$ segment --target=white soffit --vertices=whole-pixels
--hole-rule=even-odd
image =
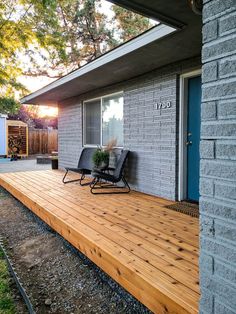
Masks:
[[[136,50],[139,48],[144,46],[152,42],[162,38],[176,31],[176,29],[172,27],[162,24],[152,28],[152,29],[137,37],[108,52],[87,64],[65,76],[51,83],[31,94],[22,98],[21,101],[22,104],[26,103],[30,103],[31,100],[51,90],[71,81],[76,78],[88,73],[97,68],[102,67],[102,66]]]

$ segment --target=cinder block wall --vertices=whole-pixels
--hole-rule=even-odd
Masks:
[[[76,167],[78,163],[78,159],[80,155],[82,147],[82,107],[81,103],[76,101],[74,102],[70,100],[64,102],[63,106],[59,106],[58,133],[58,144],[59,166],[61,168],[66,167]]]
[[[130,150],[131,152],[127,168],[127,176],[132,189],[174,200],[177,198],[178,186],[178,130],[179,126],[178,122],[179,118],[178,114],[179,106],[179,75],[184,72],[193,70],[200,66],[200,60],[197,56],[196,58],[169,65],[134,79],[124,82],[64,101],[59,106],[59,167],[62,168],[66,166],[76,166],[81,151],[83,147],[82,138],[82,101],[89,99],[124,90],[124,148]],[[171,100],[171,107],[167,109],[156,109],[156,104],[160,102],[165,103]]]
[[[177,182],[176,173],[177,165],[176,142],[178,130],[176,107],[178,102],[177,97],[177,85],[178,77],[176,72],[172,73],[169,68],[167,71],[159,71],[158,75],[152,76],[148,76],[141,80],[139,79],[129,84],[124,93],[124,146],[132,152],[129,161],[129,165],[128,180],[132,188],[147,193],[152,194],[171,199],[175,199],[177,195]],[[169,100],[172,107],[163,109],[156,109],[156,103],[167,103]]]
[[[203,83],[202,102],[201,147],[201,173],[200,183],[201,197],[200,201],[201,221],[200,283],[202,295],[200,303],[200,313],[223,314],[231,314],[236,313],[236,0],[215,0],[209,1],[205,0],[203,12],[203,45],[202,56],[203,66],[202,79]]]

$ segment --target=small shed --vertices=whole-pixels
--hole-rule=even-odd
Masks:
[[[8,155],[17,154],[18,157],[27,157],[28,155],[28,125],[25,123],[21,121],[15,120],[7,120],[6,123],[7,128],[6,136],[8,145],[7,149],[7,153]]]
[[[7,148],[6,133],[7,129],[6,128],[6,121],[7,115],[1,114],[0,115],[0,156],[6,156],[7,154]]]

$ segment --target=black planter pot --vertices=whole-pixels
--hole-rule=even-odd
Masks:
[[[52,159],[51,162],[52,168],[53,170],[58,169],[58,159]]]

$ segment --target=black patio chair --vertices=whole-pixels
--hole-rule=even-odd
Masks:
[[[130,191],[130,187],[128,183],[123,174],[124,170],[125,163],[127,159],[129,152],[128,150],[123,150],[121,153],[116,165],[116,168],[110,170],[113,170],[113,174],[107,173],[110,169],[111,168],[108,168],[104,171],[97,171],[99,170],[92,171],[92,175],[94,178],[90,185],[90,190],[92,194],[116,194],[129,193]],[[99,189],[125,189],[125,191],[118,191],[106,192],[104,191],[96,192],[94,191]],[[119,186],[115,184],[121,181],[124,183],[124,186]]]
[[[91,174],[93,168],[93,164],[92,157],[97,148],[84,148],[81,153],[78,164],[77,168],[74,168],[66,167],[66,172],[62,180],[64,184],[79,181],[79,182],[81,186],[89,185],[92,183],[90,182],[86,183],[82,183],[82,182],[85,178],[85,176]],[[74,172],[81,174],[80,178],[78,179],[71,180],[67,181],[65,180],[67,175],[69,171]]]

